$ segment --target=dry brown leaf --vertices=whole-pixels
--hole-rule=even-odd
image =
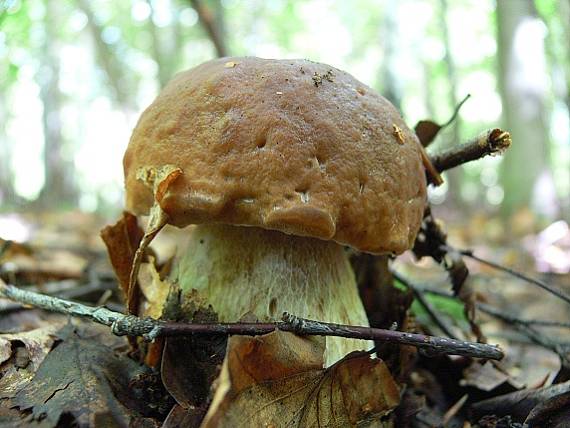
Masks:
[[[417,123],[414,129],[417,136],[423,146],[426,147],[433,141],[438,134],[442,127],[434,122],[427,120],[422,120]]]
[[[226,427],[272,426],[276,427],[295,426],[346,427],[374,422],[376,426],[385,426],[380,419],[390,413],[399,404],[399,389],[382,360],[370,358],[369,354],[353,353],[327,369],[323,369],[324,341],[320,338],[299,337],[291,333],[278,331],[254,338],[239,336],[230,337],[227,353],[212,404],[202,424],[202,428]]]
[[[141,415],[143,404],[133,395],[130,386],[132,380],[146,373],[146,369],[126,356],[118,353],[103,344],[90,328],[76,329],[70,324],[57,332],[57,337],[62,341],[45,358],[31,381],[26,383],[15,395],[11,403],[22,411],[31,411],[30,420],[41,421],[43,426],[50,427],[69,425],[84,427],[89,426],[128,426],[131,421]],[[61,419],[65,414],[67,418],[67,425]]]
[[[161,207],[160,204],[165,194],[167,193],[169,185],[179,177],[182,173],[181,169],[172,165],[164,165],[160,167],[146,167],[140,168],[137,172],[137,178],[145,183],[153,192],[155,200],[154,204],[150,210],[148,224],[147,228],[134,255],[130,272],[128,285],[127,302],[128,311],[135,314],[138,309],[139,291],[137,284],[138,273],[143,257],[145,249],[149,246],[153,239],[168,222],[168,217]]]
[[[101,230],[100,235],[106,245],[111,263],[124,293],[128,294],[129,277],[135,253],[144,234],[142,230],[138,225],[136,216],[124,211],[122,217],[115,225],[107,226]]]
[[[19,278],[20,282],[41,283],[50,280],[73,279],[81,278],[88,263],[87,259],[72,252],[62,249],[36,249],[31,254],[17,253],[8,258],[7,256],[3,258],[2,265],[3,271],[7,272]]]
[[[508,383],[508,390],[509,392],[523,388],[525,386],[515,380],[505,371],[497,367],[494,362],[488,361],[482,363],[478,361],[474,361],[463,371],[464,377],[459,383],[463,386],[471,386],[487,392],[493,391],[502,385]]]
[[[140,316],[147,316],[156,319],[161,317],[170,289],[170,283],[166,280],[162,280],[156,268],[154,257],[149,256],[149,262],[141,264],[138,276],[138,282],[144,298],[142,302],[139,311]]]
[[[50,351],[53,345],[55,337],[55,333],[61,328],[61,324],[52,324],[44,327],[25,332],[14,334],[4,334],[0,335],[0,390],[3,397],[12,397],[26,384],[31,381],[43,360]]]

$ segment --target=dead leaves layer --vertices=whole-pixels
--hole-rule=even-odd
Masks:
[[[253,338],[238,336],[229,339],[227,354],[213,401],[202,425],[203,428],[264,426],[281,427],[333,427],[366,426],[373,422],[377,426],[384,426],[380,419],[388,414],[399,404],[399,389],[383,362],[364,353],[353,353],[330,368],[323,369],[324,341],[314,338],[304,338],[285,332],[277,331],[264,336]]]
[[[28,423],[41,421],[43,426],[57,426],[64,417],[73,420],[79,427],[104,426],[128,426],[134,418],[140,418],[139,414],[131,409],[133,405],[129,385],[130,380],[143,374],[142,366],[133,361],[117,354],[112,349],[93,339],[79,334],[70,324],[57,334],[62,341],[46,357],[36,373],[33,380],[18,391],[12,399],[12,404],[22,410],[31,410]]]

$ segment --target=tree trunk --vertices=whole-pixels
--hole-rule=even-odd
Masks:
[[[214,46],[218,57],[228,56],[229,54],[226,44],[225,34],[224,30],[223,13],[222,7],[220,1],[217,0],[210,2],[210,5],[206,5],[202,0],[191,0],[191,4],[198,14],[200,22]]]
[[[15,195],[13,183],[13,174],[11,168],[11,145],[8,141],[6,134],[6,123],[8,118],[8,114],[6,102],[6,95],[3,91],[0,95],[0,116],[3,120],[0,124],[0,141],[3,141],[0,145],[0,204],[4,206],[11,206],[15,201]]]
[[[128,114],[128,109],[133,106],[134,102],[131,94],[135,92],[128,80],[124,79],[122,70],[123,66],[115,51],[105,43],[102,37],[103,27],[99,22],[92,8],[91,2],[87,0],[77,0],[77,5],[88,18],[87,25],[93,39],[96,57],[107,78],[109,85],[112,90],[112,95],[119,107],[124,109],[125,114]]]
[[[399,110],[401,110],[401,91],[398,79],[396,56],[399,40],[398,6],[399,0],[389,0],[386,5],[384,12],[384,17],[381,34],[381,39],[383,47],[384,58],[381,72],[382,84],[382,94]]]
[[[39,70],[36,78],[40,87],[40,95],[43,105],[43,112],[42,117],[44,136],[44,185],[40,193],[39,202],[42,207],[60,207],[67,204],[72,205],[76,200],[76,187],[74,181],[73,163],[65,158],[65,143],[62,133],[61,109],[62,105],[62,95],[59,89],[60,66],[56,44],[59,16],[55,2],[47,2],[44,23],[44,29],[45,33],[42,57],[42,66]]]
[[[547,162],[547,130],[544,115],[544,101],[547,82],[545,69],[544,36],[541,31],[542,27],[537,25],[535,8],[532,0],[502,0],[497,2],[499,77],[500,87],[502,97],[505,128],[511,132],[513,145],[506,153],[501,166],[501,181],[505,194],[502,209],[504,216],[509,216],[519,209],[527,206],[531,203],[532,191],[540,175],[545,169]]]
[[[560,16],[562,17],[564,34],[563,44],[566,48],[565,53],[565,59],[563,62],[565,65],[564,69],[566,81],[566,96],[565,101],[570,122],[570,43],[567,42],[570,40],[570,0],[560,1],[559,6]],[[567,200],[563,207],[565,216],[563,217],[568,217],[570,214],[570,204]],[[570,185],[570,169],[568,172],[568,179]],[[570,138],[568,144],[570,148]]]
[[[448,101],[451,111],[454,111],[459,102],[457,98],[457,76],[455,64],[451,51],[449,28],[447,21],[448,17],[448,0],[440,0],[439,15],[439,22],[442,33],[445,52],[444,57],[448,83]],[[456,168],[446,172],[449,178],[448,183],[448,199],[455,208],[461,207],[460,189],[463,176],[461,168]],[[459,114],[449,126],[451,139],[446,146],[460,144],[460,132],[461,120]]]
[[[170,78],[170,73],[167,66],[167,60],[164,54],[168,55],[168,52],[164,52],[163,44],[158,30],[153,20],[153,16],[155,15],[155,11],[152,0],[147,0],[147,3],[150,8],[151,13],[148,19],[148,29],[150,33],[152,41],[152,55],[157,65],[158,71],[158,79],[160,87],[163,88]]]

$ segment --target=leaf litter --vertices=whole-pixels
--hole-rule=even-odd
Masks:
[[[202,425],[203,428],[226,427],[272,426],[276,427],[297,426],[309,427],[314,426],[338,427],[357,426],[367,426],[373,422],[380,426],[387,426],[380,421],[399,404],[400,390],[382,360],[373,358],[366,353],[353,353],[327,369],[323,368],[324,341],[319,338],[303,338],[287,332],[277,331],[266,335],[253,338],[238,336],[229,338],[227,354],[212,403]]]
[[[58,427],[62,420],[72,421],[79,427],[106,426],[128,426],[132,421],[145,419],[149,411],[135,401],[130,386],[131,380],[144,375],[147,369],[134,361],[118,353],[112,348],[101,343],[91,329],[80,328],[69,324],[56,333],[58,341],[51,351],[45,358],[31,381],[23,385],[20,389],[9,394],[3,394],[5,398],[9,398],[12,406],[29,413],[23,424],[41,422],[43,426]]]

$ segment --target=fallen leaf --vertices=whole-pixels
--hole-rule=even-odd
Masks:
[[[113,225],[107,226],[101,230],[100,235],[106,246],[110,260],[121,287],[126,296],[128,292],[129,277],[135,253],[139,245],[144,233],[138,225],[136,216],[124,211],[122,217],[118,222]]]
[[[140,293],[137,281],[140,264],[142,263],[145,250],[160,231],[168,223],[168,216],[162,208],[160,204],[168,190],[169,185],[178,178],[182,173],[181,169],[173,165],[166,164],[160,167],[141,167],[137,172],[137,178],[145,183],[145,185],[152,189],[155,201],[150,210],[148,224],[145,232],[134,255],[130,272],[127,290],[127,307],[129,313],[137,315]]]
[[[490,392],[502,385],[508,383],[509,392],[523,388],[523,385],[515,381],[507,372],[499,370],[491,361],[487,361],[483,364],[478,361],[473,361],[470,366],[463,371],[464,377],[459,383],[463,386],[471,386],[483,391]]]
[[[162,314],[166,300],[170,290],[170,285],[168,281],[161,279],[155,265],[155,257],[149,256],[149,263],[141,263],[138,276],[138,282],[144,298],[139,309],[140,316],[147,316],[158,320]]]
[[[222,335],[218,336],[193,335],[184,337],[170,337],[166,339],[162,359],[161,371],[163,383],[168,391],[174,398],[188,413],[185,417],[203,419],[212,398],[211,386],[219,375],[226,351],[227,337]],[[211,307],[205,306],[196,293],[189,293],[181,295],[174,286],[165,311],[165,317],[180,321],[200,323],[214,323],[218,321],[217,315]],[[179,414],[173,414],[172,418],[179,418]]]
[[[202,419],[200,416],[177,404],[171,410],[167,417],[162,424],[162,428],[197,427],[199,426]]]
[[[536,405],[531,411],[524,422],[525,426],[532,427],[536,427],[547,426],[551,428],[561,428],[568,427],[568,417],[570,410],[570,391],[562,394],[558,395]]]
[[[456,107],[452,115],[448,121],[442,125],[440,125],[432,121],[428,120],[423,120],[418,122],[415,127],[414,130],[423,147],[427,147],[435,138],[441,130],[451,124],[456,118],[462,105],[470,98],[469,94],[461,100]]]
[[[493,415],[500,416],[509,415],[516,421],[523,422],[531,412],[531,411],[542,403],[545,404],[550,400],[560,397],[562,403],[564,397],[570,394],[570,381],[537,389],[526,389],[498,396],[474,403],[471,407],[472,414],[476,417],[481,417],[485,415]],[[535,411],[535,414],[542,413],[540,408]]]
[[[213,401],[202,425],[203,428],[261,426],[265,427],[308,426],[345,427],[374,422],[377,427],[387,426],[380,419],[388,414],[399,404],[399,389],[382,360],[372,358],[366,353],[352,353],[331,367],[323,370],[324,341],[320,338],[299,337],[291,333],[277,331],[267,335],[256,337],[234,336],[229,339],[228,349]]]
[[[415,132],[423,147],[427,147],[435,138],[441,129],[441,126],[432,121],[426,120],[422,120],[417,123],[414,129]]]
[[[44,327],[25,332],[14,334],[4,334],[0,335],[0,390],[3,398],[14,396],[24,385],[31,381],[39,367],[50,351],[54,342],[56,332],[61,328],[61,324],[54,324]]]
[[[88,263],[87,259],[72,252],[62,249],[36,249],[30,254],[19,252],[3,258],[1,273],[12,277],[17,278],[18,282],[27,283],[42,283],[50,280],[77,279],[81,278]]]
[[[77,332],[72,325],[68,325],[57,334],[63,341],[52,350],[44,360],[33,379],[18,392],[12,400],[12,404],[22,410],[31,410],[32,420],[42,420],[42,426],[57,426],[62,416],[71,417],[79,427],[95,426],[128,426],[131,419],[141,416],[130,408],[133,404],[129,387],[129,381],[144,371],[140,365],[123,355],[116,354],[113,349],[102,344],[92,335]]]

